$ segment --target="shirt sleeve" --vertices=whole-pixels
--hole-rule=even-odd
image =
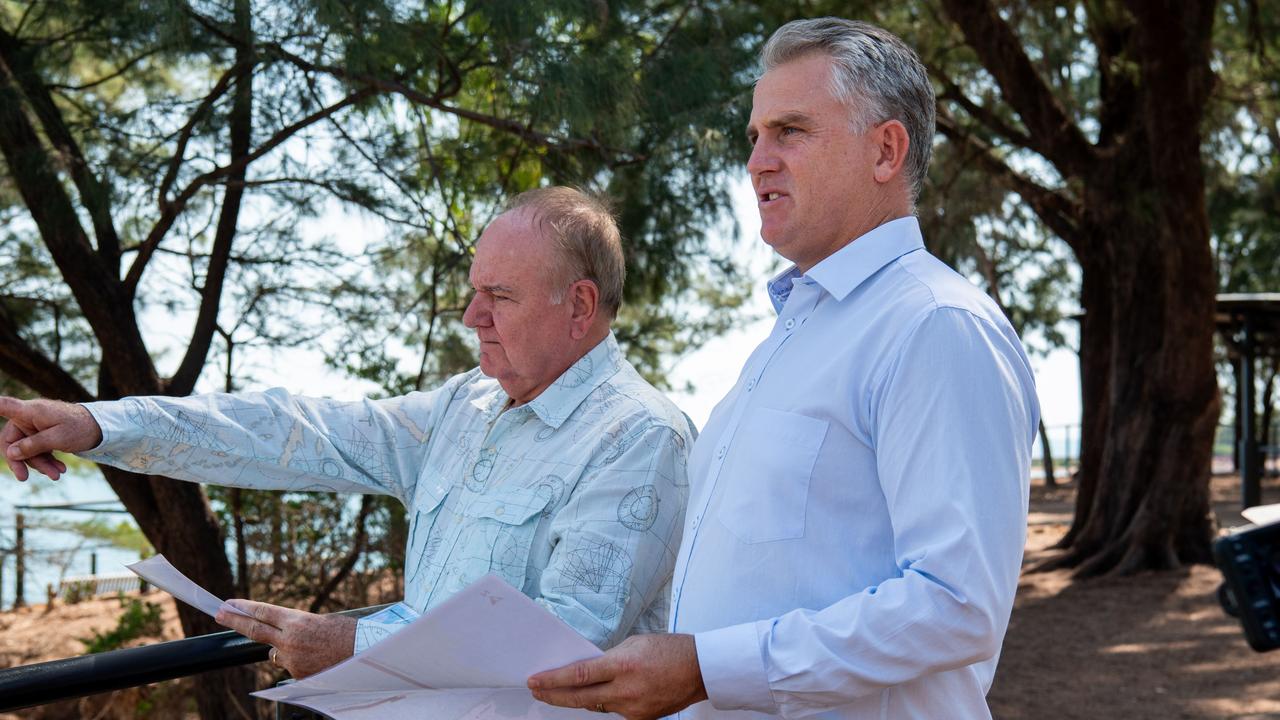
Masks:
[[[777,617],[696,634],[699,662],[710,700],[719,710],[746,709],[797,717],[813,714],[901,683],[990,659],[998,652],[1011,611],[1024,547],[1031,447],[1039,414],[1032,376],[1015,335],[963,310],[942,308],[925,315],[867,399],[870,423],[879,477],[893,528],[897,575],[822,608],[794,610]]]
[[[537,601],[589,640],[603,648],[613,646],[634,630],[645,631],[665,627],[671,576],[681,535],[687,494],[686,455],[690,438],[665,425],[651,423],[633,431],[608,430],[597,460],[588,468],[564,507],[553,517],[550,532],[555,547],[541,578]]]
[[[117,401],[84,404],[102,429],[103,439],[98,447],[80,454],[87,459],[127,470],[213,484],[248,488],[299,491],[329,491],[392,495],[409,504],[432,431],[453,389],[452,382],[438,390],[379,401],[342,402],[296,396],[277,388],[262,393],[210,394],[182,398],[132,397]]]

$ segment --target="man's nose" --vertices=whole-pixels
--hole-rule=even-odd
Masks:
[[[463,319],[465,327],[472,328],[489,324],[489,319],[490,315],[488,309],[484,307],[484,301],[479,293],[474,293],[471,298],[464,312]]]
[[[779,165],[776,150],[773,143],[767,137],[761,136],[755,141],[747,163],[748,172],[754,178],[766,172],[776,171]]]

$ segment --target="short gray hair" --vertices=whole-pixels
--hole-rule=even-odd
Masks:
[[[907,130],[910,142],[904,170],[915,202],[922,188],[931,157],[936,118],[935,94],[926,70],[916,53],[894,34],[871,24],[831,17],[792,21],[778,29],[768,40],[761,53],[761,62],[764,72],[807,55],[822,54],[832,59],[832,94],[851,111],[854,132],[861,133],[873,125],[893,119],[901,122]]]
[[[527,207],[532,211],[534,222],[554,245],[559,258],[555,272],[561,285],[551,299],[553,303],[561,302],[568,285],[582,279],[592,280],[599,290],[599,305],[610,318],[614,318],[622,302],[625,273],[625,263],[619,228],[608,201],[604,196],[569,187],[555,186],[526,191],[513,197],[507,205],[507,212]]]

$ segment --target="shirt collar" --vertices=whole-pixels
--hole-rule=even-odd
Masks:
[[[917,218],[908,216],[885,223],[860,236],[821,261],[806,273],[801,273],[794,264],[768,282],[769,295],[776,312],[781,312],[795,282],[806,277],[815,282],[838,301],[842,300],[877,271],[903,255],[924,247]]]
[[[594,390],[613,376],[623,365],[622,353],[612,332],[608,336],[578,360],[556,380],[531,401],[524,405],[543,422],[553,428],[559,428],[578,407]],[[490,420],[500,414],[510,401],[509,395],[497,383],[492,392],[473,399],[471,404],[481,411]]]

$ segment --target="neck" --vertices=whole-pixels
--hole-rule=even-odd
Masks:
[[[806,263],[796,262],[797,268],[803,273],[808,272],[811,268],[864,235],[891,221],[913,215],[913,209],[911,203],[905,199],[891,199],[886,192],[878,196],[853,218],[836,242],[821,256]]]
[[[594,348],[608,336],[610,329],[608,323],[593,327],[581,340],[571,341],[572,355],[549,382],[526,395],[519,397],[509,394],[509,401],[504,410],[518,407],[535,399],[550,386],[571,367]]]

